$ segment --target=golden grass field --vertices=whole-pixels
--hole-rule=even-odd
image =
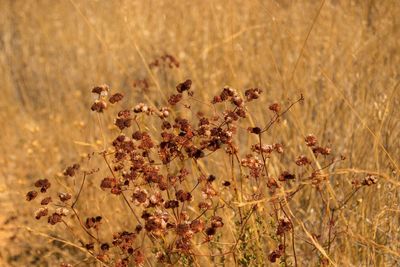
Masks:
[[[169,95],[175,92],[175,86],[186,79],[192,79],[196,100],[190,103],[200,110],[207,109],[211,99],[227,85],[242,93],[248,88],[259,87],[264,91],[257,103],[250,108],[252,116],[245,120],[246,125],[264,125],[272,118],[268,106],[275,101],[286,106],[303,94],[304,101],[290,109],[265,137],[265,142],[283,142],[287,154],[284,159],[271,159],[269,169],[276,177],[288,161],[302,154],[312,154],[303,144],[304,137],[312,132],[321,143],[330,145],[334,154],[346,156],[346,160],[334,164],[325,170],[328,178],[319,191],[309,184],[285,208],[292,218],[298,266],[400,266],[400,2],[393,0],[318,0],[314,1],[266,0],[191,0],[105,1],[73,0],[45,1],[1,0],[0,5],[0,78],[1,84],[0,111],[1,128],[0,143],[0,266],[59,266],[63,262],[76,266],[102,266],[79,243],[63,224],[47,225],[46,220],[36,221],[33,214],[38,205],[26,201],[25,196],[38,178],[50,178],[54,188],[66,188],[76,193],[81,179],[65,182],[62,173],[65,167],[82,160],[87,153],[103,149],[118,132],[111,122],[117,107],[100,117],[89,109],[93,100],[91,89],[98,84],[108,84],[113,92],[125,94],[124,105],[131,107],[142,101],[157,106],[165,105]],[[277,243],[268,236],[272,228],[267,205],[261,201],[258,205],[260,217],[252,217],[247,221],[248,235],[235,246],[236,251],[222,260],[207,255],[212,249],[206,246],[196,247],[195,262],[188,263],[181,259],[174,265],[213,266],[295,266],[292,247],[288,247],[288,262],[269,263],[268,255]],[[117,231],[134,226],[126,203],[103,192],[98,186],[102,175],[88,178],[78,206],[81,217],[94,216],[101,212],[106,237]],[[335,227],[330,228],[327,204],[342,203],[352,188],[352,179],[361,179],[368,173],[378,178],[377,184],[363,188],[355,193],[342,209],[335,213]],[[230,176],[229,157],[214,155],[204,163],[221,181]],[[215,242],[222,247],[235,243],[234,213],[221,211],[225,221],[222,237]],[[179,68],[150,68],[149,64],[164,54],[173,55],[180,63]],[[150,87],[144,90],[133,83],[141,79],[147,79]],[[147,248],[145,266],[153,266],[151,248]],[[326,243],[329,229],[337,236],[328,249]],[[77,236],[84,236],[85,232],[76,224],[70,227]],[[239,148],[249,148],[250,138],[239,142]],[[243,198],[241,203],[234,202],[245,210],[249,206]],[[313,164],[323,166],[322,158],[313,158]],[[158,131],[155,127],[147,125],[150,132]]]

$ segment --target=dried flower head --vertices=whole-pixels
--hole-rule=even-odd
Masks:
[[[192,200],[192,196],[190,192],[186,192],[182,190],[178,190],[180,191],[177,191],[175,195],[177,199],[181,202],[190,201]]]
[[[65,202],[72,198],[72,195],[68,193],[66,193],[60,192],[58,195],[60,200],[63,202]]]
[[[70,176],[71,177],[75,176],[76,172],[80,169],[80,165],[78,164],[73,164],[72,166],[68,166],[65,170],[63,174],[66,176]]]
[[[281,109],[281,107],[279,103],[274,103],[270,105],[269,108],[270,110],[276,113],[279,113]]]
[[[228,187],[231,185],[231,182],[227,181],[224,181],[222,184],[223,186]]]
[[[377,177],[371,174],[367,174],[363,181],[360,183],[363,185],[370,186],[377,183],[378,180]]]
[[[182,92],[190,90],[192,83],[193,82],[189,79],[187,79],[187,80],[177,85],[176,88],[178,92],[178,93],[182,93]]]
[[[46,197],[43,199],[42,200],[40,204],[43,205],[48,205],[51,201],[52,203],[52,198],[50,197]]]
[[[260,127],[249,127],[248,130],[250,133],[256,134],[260,134],[262,131]]]
[[[86,219],[85,223],[85,227],[88,229],[95,228],[93,229],[98,229],[100,225],[102,218],[101,216],[97,216],[95,217],[91,217]]]
[[[291,172],[285,171],[284,172],[283,171],[279,177],[279,181],[282,181],[291,180],[295,179],[295,175],[290,173]]]
[[[114,94],[109,98],[109,102],[112,104],[116,103],[122,100],[124,96],[123,95],[122,93],[116,93]]]
[[[107,108],[107,104],[105,100],[99,99],[101,100],[94,100],[96,101],[92,104],[91,109],[91,110],[96,112],[101,113]]]
[[[208,227],[205,231],[206,235],[211,236],[215,235],[216,233],[216,229],[212,227]]]
[[[69,214],[69,210],[68,209],[63,207],[60,207],[56,209],[55,212],[56,213],[62,216],[67,216]]]
[[[48,223],[52,225],[54,225],[58,223],[62,222],[62,215],[61,215],[57,213],[53,213],[52,215],[48,217]]]
[[[26,200],[29,201],[30,201],[36,198],[38,194],[36,191],[32,190],[33,191],[29,191],[26,195]]]
[[[291,221],[290,221],[286,218],[282,219],[280,219],[278,225],[276,234],[278,235],[282,235],[286,232],[290,231],[292,229],[292,225]]]
[[[317,143],[317,138],[312,134],[308,134],[305,138],[306,145],[311,147],[316,145]]]
[[[214,228],[219,228],[223,226],[224,225],[222,217],[218,216],[213,216],[211,219],[211,226]]]
[[[311,164],[311,161],[304,155],[302,155],[298,157],[295,162],[297,164],[295,165],[302,166]]]
[[[262,93],[262,89],[256,88],[250,88],[245,91],[245,94],[247,102],[249,102],[253,100],[258,99],[261,93]]]
[[[325,156],[330,155],[331,151],[331,148],[328,147],[314,146],[312,150],[313,150],[313,153],[317,156],[319,154],[323,155]]]
[[[51,184],[47,178],[45,179],[40,179],[36,181],[34,185],[36,186],[34,187],[39,187],[41,192],[45,194],[49,187],[50,189]]]
[[[195,233],[202,232],[205,228],[205,223],[200,219],[195,219],[197,220],[193,220],[190,224],[190,229]]]
[[[175,105],[182,100],[183,96],[181,93],[177,93],[179,94],[175,94],[171,95],[169,99],[168,98],[168,103],[171,105]]]
[[[47,207],[43,207],[39,209],[35,212],[35,217],[38,221],[41,217],[47,216],[48,214],[48,209]]]
[[[93,88],[91,92],[100,96],[106,96],[109,91],[109,86],[105,84],[101,85],[100,85]]]
[[[118,117],[115,120],[114,124],[121,130],[125,129],[130,127],[132,123],[132,119],[130,110],[123,110],[118,113]]]

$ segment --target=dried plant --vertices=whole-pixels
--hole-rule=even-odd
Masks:
[[[271,119],[261,125],[251,125],[249,107],[255,104],[265,91],[260,88],[249,88],[242,93],[226,86],[208,103],[198,104],[204,110],[195,112],[195,107],[189,103],[195,99],[192,81],[188,79],[176,86],[176,92],[169,97],[167,106],[155,107],[141,102],[130,108],[120,108],[124,96],[120,93],[109,95],[109,86],[103,85],[93,88],[92,93],[97,97],[90,109],[98,114],[100,120],[104,113],[119,108],[114,123],[119,132],[105,149],[88,154],[84,161],[67,166],[63,172],[65,184],[78,183],[78,188],[69,192],[54,192],[50,179],[39,179],[33,184],[37,189],[27,193],[26,200],[41,203],[35,214],[35,218],[56,227],[70,231],[71,242],[76,243],[98,263],[107,266],[138,266],[158,263],[168,265],[199,265],[202,257],[209,257],[217,265],[261,266],[267,263],[279,262],[284,266],[297,266],[302,255],[297,252],[299,247],[310,246],[313,254],[323,266],[332,262],[329,254],[340,235],[341,226],[336,223],[337,216],[360,189],[377,184],[377,177],[371,174],[353,180],[353,187],[343,199],[329,200],[323,194],[323,190],[331,190],[330,170],[345,157],[333,155],[331,145],[319,143],[318,139],[313,133],[304,137],[303,152],[293,158],[286,153],[287,148],[270,134],[272,128],[281,121],[290,110],[304,100],[303,95],[285,104],[274,102],[266,107],[259,107],[260,111],[270,113]],[[105,193],[114,195],[116,201],[121,200],[126,203],[126,208],[111,219],[121,218],[130,222],[130,227],[107,234],[106,225],[115,225],[103,219],[102,214],[88,214],[80,211],[81,203],[87,201],[82,193],[91,185],[102,189],[90,202],[101,201]],[[315,196],[324,211],[321,221],[325,223],[319,233],[307,231],[301,216],[294,214],[292,200],[304,191]],[[223,177],[216,171],[222,158],[230,163]],[[172,57],[164,57],[161,61],[173,66],[179,66]],[[158,67],[160,60],[150,66]],[[285,167],[278,170],[273,165]]]

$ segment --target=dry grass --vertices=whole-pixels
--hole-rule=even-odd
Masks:
[[[62,186],[62,170],[88,152],[101,149],[117,133],[106,114],[100,130],[97,115],[89,110],[93,99],[90,90],[95,84],[108,83],[113,90],[125,93],[125,105],[132,106],[139,102],[147,102],[159,106],[165,105],[167,97],[174,92],[176,83],[192,78],[197,100],[208,102],[225,84],[242,91],[253,86],[266,89],[257,105],[250,108],[253,115],[247,124],[264,126],[271,116],[267,106],[276,101],[287,104],[295,100],[302,93],[306,100],[300,105],[294,106],[266,138],[266,142],[282,141],[287,149],[287,161],[308,152],[302,142],[307,133],[314,133],[322,144],[331,144],[336,154],[344,154],[347,159],[328,168],[329,179],[320,194],[310,186],[290,202],[296,233],[298,266],[314,266],[321,263],[320,258],[328,257],[334,266],[397,266],[400,261],[400,176],[400,67],[400,4],[396,1],[347,1],[343,0],[309,1],[227,1],[198,0],[188,1],[8,1],[0,1],[0,69],[1,92],[0,109],[2,132],[0,136],[1,211],[1,259],[5,266],[53,266],[61,261],[82,265],[95,264],[78,243],[61,225],[50,226],[32,219],[33,208],[25,202],[25,194],[37,178],[47,177]],[[127,208],[123,202],[110,205],[110,197],[98,189],[99,177],[88,182],[94,189],[85,193],[85,200],[80,207],[83,216],[93,216],[101,212],[106,221],[106,228],[120,230],[131,225],[124,215]],[[378,184],[358,191],[346,205],[346,209],[337,213],[335,232],[340,233],[327,254],[323,255],[328,232],[327,210],[323,203],[342,201],[351,190],[351,180],[364,177],[368,172],[378,177]],[[167,53],[173,55],[181,62],[178,69],[149,69],[149,63]],[[229,160],[219,160],[210,171],[219,173],[220,178],[228,175]],[[270,239],[261,250],[255,242],[250,242],[261,258],[274,249]],[[134,81],[146,78],[151,85],[145,91],[133,86]],[[214,264],[210,257],[200,257],[199,264],[206,266]],[[275,162],[271,170],[277,174],[286,162]],[[256,218],[249,221],[250,228],[258,230]],[[313,239],[308,233],[322,235],[321,239]],[[239,145],[245,147],[250,143],[244,142]],[[229,243],[233,239],[220,241]]]

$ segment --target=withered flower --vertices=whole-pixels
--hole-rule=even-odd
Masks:
[[[200,219],[195,219],[197,220],[193,220],[190,224],[190,229],[195,233],[202,232],[205,228],[205,223]]]
[[[283,145],[284,144],[279,143],[275,143],[273,146],[274,150],[278,153],[280,153],[280,154],[284,152]]]
[[[148,115],[154,114],[152,113],[154,112],[153,108],[152,108],[147,105],[143,103],[140,103],[136,105],[133,109],[134,113],[144,113]]]
[[[256,134],[260,134],[262,130],[261,129],[260,127],[249,127],[248,130],[250,133]]]
[[[330,154],[331,152],[331,148],[327,147],[324,147],[316,146],[312,148],[313,152],[316,156],[319,154],[323,155],[325,156]]]
[[[206,202],[199,202],[198,206],[199,208],[199,209],[203,210],[207,210],[211,208],[211,204]]]
[[[189,79],[187,79],[187,80],[177,85],[176,88],[178,92],[178,93],[182,93],[182,92],[190,90],[192,83],[193,82]]]
[[[167,209],[171,209],[179,207],[179,201],[175,200],[168,200],[170,201],[166,201],[164,204],[164,207]]]
[[[274,193],[277,188],[279,188],[279,184],[278,183],[273,177],[269,177],[267,183],[267,187],[269,188],[272,193]]]
[[[132,135],[132,138],[135,140],[141,140],[143,136],[143,133],[139,131],[135,131]]]
[[[203,199],[211,199],[217,195],[218,195],[218,191],[213,187],[211,183],[207,182],[201,190]]]
[[[216,234],[216,229],[212,227],[208,227],[205,232],[207,232],[205,233],[209,236],[212,236]]]
[[[176,198],[181,202],[190,201],[192,200],[192,196],[190,192],[186,192],[182,190],[180,190],[175,193]]]
[[[151,195],[150,196],[146,202],[145,204],[144,202],[144,207],[148,208],[151,207],[159,206],[163,204],[164,200],[160,192],[157,192]]]
[[[190,236],[193,235],[193,233],[190,228],[190,224],[186,222],[185,222],[178,224],[176,227],[176,231],[177,235],[188,237],[192,237]]]
[[[168,118],[170,114],[170,109],[167,107],[163,107],[159,108],[159,109],[157,113],[158,117],[163,120]]]
[[[286,232],[291,230],[292,228],[292,223],[286,218],[282,219],[280,219],[278,225],[276,234],[278,235],[282,235]]]
[[[26,200],[29,201],[30,201],[36,198],[38,194],[36,191],[29,191],[26,195]]]
[[[231,100],[231,101],[235,106],[239,107],[243,107],[244,105],[244,100],[240,97],[237,95],[236,95],[232,97]]]
[[[220,97],[222,96],[217,95],[219,96],[214,96],[214,97],[211,103],[214,104],[223,102],[222,98]]]
[[[150,136],[147,132],[142,132],[142,135],[141,142],[138,147],[139,149],[148,150],[154,147],[154,142],[153,142],[151,137]]]
[[[61,222],[62,220],[62,215],[61,215],[57,213],[53,213],[52,215],[48,217],[48,223],[52,225],[54,225]]]
[[[68,166],[65,170],[63,174],[66,176],[70,176],[71,177],[75,176],[77,170],[78,171],[80,169],[80,165],[78,164],[73,164],[72,166]]]
[[[47,189],[50,188],[51,184],[47,178],[45,179],[40,179],[35,182],[34,186],[37,187],[42,188],[39,190],[43,193],[46,193]]]
[[[270,110],[276,113],[279,113],[281,109],[281,107],[279,103],[274,103],[270,105],[269,108]]]
[[[42,198],[41,205],[48,205],[51,201],[52,203],[52,198],[51,197],[47,197],[43,199]]]
[[[69,211],[68,209],[63,207],[60,207],[56,209],[55,212],[57,214],[63,216],[67,216],[69,212]]]
[[[175,105],[182,100],[182,96],[183,97],[181,93],[179,93],[177,94],[171,95],[169,99],[168,98],[168,103],[171,105]]]
[[[305,138],[306,145],[311,147],[316,145],[317,143],[317,138],[312,134],[308,134]]]
[[[117,185],[113,187],[110,192],[115,195],[120,195],[122,193],[122,189],[121,189],[120,185]]]
[[[260,94],[262,93],[262,90],[258,88],[250,88],[252,89],[247,89],[245,92],[245,94],[247,102],[249,102],[253,100],[258,99]]]
[[[221,184],[226,187],[227,187],[231,185],[231,182],[227,181],[225,181]]]
[[[116,103],[122,100],[124,96],[122,96],[124,95],[120,93],[116,93],[114,94],[109,98],[109,102],[112,104]]]
[[[279,181],[282,181],[291,180],[295,179],[295,175],[288,172],[289,171],[284,171],[284,173],[283,171],[279,177]]]
[[[304,155],[302,155],[298,157],[295,162],[297,164],[295,165],[302,166],[311,164],[311,161]]]
[[[216,180],[216,176],[211,174],[211,175],[208,176],[207,181],[208,182],[210,183]]]
[[[48,214],[48,209],[47,207],[43,207],[39,209],[35,212],[35,217],[38,221],[41,217],[47,216]]]
[[[101,95],[105,95],[107,94],[109,90],[109,86],[105,84],[101,85],[100,85],[93,88],[91,92],[95,94]]]
[[[369,186],[377,183],[378,180],[377,177],[371,174],[367,174],[367,175],[361,183],[363,185]]]
[[[144,228],[140,225],[136,225],[135,230],[135,231],[138,235],[143,229]]]
[[[102,218],[101,216],[97,216],[95,217],[90,217],[86,219],[85,223],[85,227],[88,229],[95,228],[93,229],[98,229],[98,228],[100,225]]]
[[[223,226],[224,225],[222,217],[218,216],[213,216],[211,219],[211,226],[214,228],[219,228]]]
[[[72,198],[71,194],[67,193],[60,192],[58,195],[60,200],[63,202],[65,202]]]
[[[148,201],[148,195],[147,190],[136,187],[134,191],[132,196],[132,200],[136,201],[138,205],[139,204],[142,204]]]
[[[95,112],[102,113],[107,107],[107,103],[103,100],[94,100],[96,101],[92,104],[91,109],[93,111],[97,111]]]
[[[272,262],[276,262],[277,259],[281,257],[284,253],[285,252],[285,248],[283,244],[279,244],[278,248],[271,252],[268,256],[269,261]]]
[[[162,130],[172,129],[170,128],[172,127],[171,123],[167,122],[169,121],[163,120],[162,125]]]
[[[102,180],[100,185],[101,189],[105,190],[106,189],[110,189],[114,187],[117,183],[116,179],[107,177]]]
[[[123,110],[118,113],[118,117],[115,120],[114,124],[121,130],[125,129],[130,127],[132,123],[132,119],[130,110]]]
[[[102,251],[108,251],[110,247],[108,243],[103,243],[103,245],[102,243],[100,247]]]
[[[271,252],[268,256],[269,261],[273,263],[275,263],[277,259],[281,257],[281,253],[279,251],[275,251],[275,250]]]

